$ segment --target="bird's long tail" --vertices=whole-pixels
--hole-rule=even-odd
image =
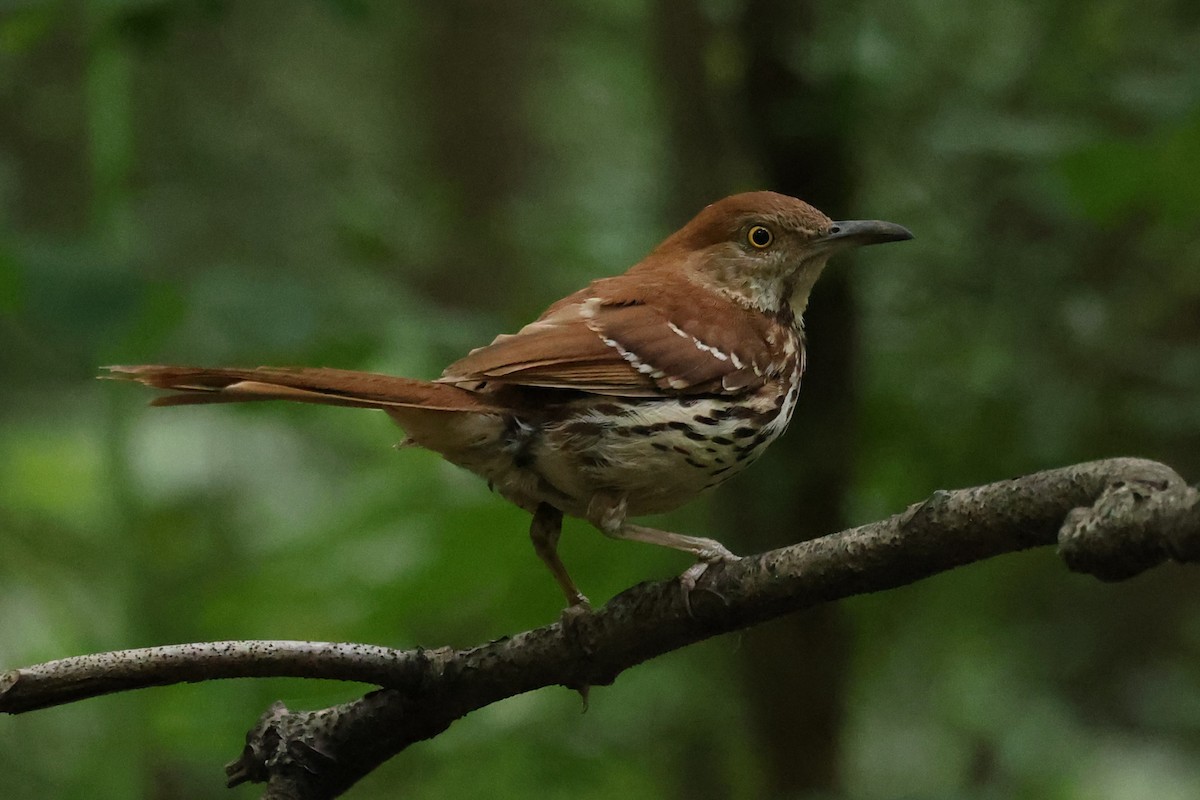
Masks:
[[[488,402],[487,396],[453,385],[364,372],[326,368],[290,368],[260,367],[251,369],[153,365],[105,367],[109,374],[103,377],[132,381],[174,393],[155,398],[150,405],[162,406],[277,400],[388,410],[415,408],[436,411],[494,412],[500,410]]]

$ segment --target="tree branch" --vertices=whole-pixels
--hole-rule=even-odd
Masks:
[[[625,669],[682,646],[824,602],[891,588],[994,555],[1056,543],[1069,568],[1110,580],[1125,579],[1170,559],[1183,562],[1200,560],[1200,494],[1164,464],[1138,459],[1111,459],[1062,468],[965,490],[942,491],[888,519],[712,568],[692,596],[689,615],[676,581],[639,584],[592,612],[566,614],[560,622],[466,650],[400,651],[372,646],[299,642],[228,642],[153,648],[66,659],[10,672],[0,678],[0,711],[15,713],[114,691],[179,682],[246,676],[300,676],[371,682],[384,687],[349,703],[314,712],[290,712],[280,703],[268,710],[248,736],[244,754],[226,768],[231,786],[245,781],[268,782],[266,797],[300,800],[336,797],[375,767],[414,742],[433,737],[467,713],[507,697],[556,683],[585,692],[588,686],[609,684]]]
[[[242,640],[171,645],[109,652],[57,660],[0,674],[0,711],[16,714],[126,690],[227,678],[266,677],[325,678],[387,686],[412,669],[425,670],[426,650],[405,651],[367,644],[297,641],[250,641]]]

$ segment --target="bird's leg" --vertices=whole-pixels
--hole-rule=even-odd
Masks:
[[[698,559],[697,563],[687,569],[680,577],[684,600],[690,611],[689,596],[699,578],[710,564],[740,560],[737,556],[716,540],[679,534],[632,523],[626,521],[626,500],[606,494],[596,494],[590,501],[588,511],[588,520],[605,534],[613,538],[637,541],[672,548],[693,554]]]
[[[613,538],[637,541],[672,548],[693,554],[703,564],[735,561],[739,558],[718,541],[710,539],[685,535],[631,523],[626,523],[616,529],[603,531]]]
[[[565,595],[569,607],[583,606],[588,607],[590,602],[576,587],[557,553],[557,544],[561,534],[563,514],[560,510],[545,503],[540,503],[535,511],[530,529],[530,536],[536,553],[547,566]]]

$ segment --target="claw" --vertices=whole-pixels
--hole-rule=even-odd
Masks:
[[[592,609],[587,598],[581,594],[577,594],[575,600],[563,609],[560,615],[560,619],[563,624],[564,628],[570,625],[591,613]]]
[[[741,559],[722,547],[720,551],[716,551],[689,567],[679,578],[684,606],[689,617],[694,617],[690,601],[691,592],[696,589],[698,580],[707,570],[710,564],[735,562]],[[718,592],[706,587],[704,590],[713,594],[727,604],[726,598]]]
[[[592,615],[592,608],[583,596],[579,595],[581,602],[573,603],[562,610],[560,617],[560,624],[563,637],[579,648],[587,655],[591,655],[593,651],[588,634],[588,622]]]

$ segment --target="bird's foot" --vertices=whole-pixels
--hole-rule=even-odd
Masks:
[[[696,589],[698,580],[707,570],[710,564],[735,562],[741,559],[718,543],[713,542],[713,546],[699,554],[699,560],[680,575],[679,579],[683,602],[689,617],[694,617],[690,601],[691,593]],[[712,589],[706,588],[705,590],[717,596],[723,602],[727,602],[724,596]]]
[[[577,592],[571,599],[568,605],[562,611],[560,617],[561,621],[565,624],[570,620],[577,619],[590,614],[593,610],[587,597]]]
[[[586,597],[578,593],[572,600],[571,604],[564,608],[560,615],[559,622],[563,637],[589,655],[593,652],[590,642],[588,624],[591,619],[593,610]]]

